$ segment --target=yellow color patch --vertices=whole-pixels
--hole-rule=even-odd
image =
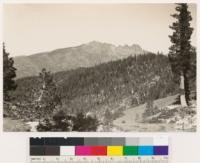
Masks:
[[[110,156],[122,156],[123,154],[123,146],[107,146],[107,155]]]

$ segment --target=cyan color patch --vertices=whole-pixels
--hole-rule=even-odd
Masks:
[[[152,155],[154,154],[153,150],[153,146],[138,146],[138,155],[149,155],[147,156]]]

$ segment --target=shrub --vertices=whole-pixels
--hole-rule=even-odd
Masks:
[[[53,118],[46,118],[42,120],[39,124],[37,128],[38,131],[96,131],[98,126],[98,122],[96,118],[97,117],[86,116],[82,113],[78,113],[76,116],[68,115],[62,110],[58,110],[52,117]]]
[[[74,117],[73,123],[74,123],[73,127],[73,131],[96,131],[98,126],[98,121],[96,117],[89,116],[85,116],[81,111],[80,114],[79,112],[75,118]]]
[[[52,121],[48,118],[44,118],[41,122],[40,120],[38,127],[37,125],[37,130],[40,131],[53,131],[53,127],[54,129],[53,125],[54,126]]]
[[[154,104],[153,100],[149,100],[146,105],[146,109],[144,113],[143,114],[143,118],[144,118],[155,115],[156,114],[160,111],[159,110],[157,106],[154,106]]]
[[[72,127],[72,123],[70,123],[72,119],[72,116],[67,116],[65,112],[62,110],[58,110],[54,112],[52,117],[46,118],[45,118],[39,123],[38,128],[37,126],[38,131],[70,131]]]

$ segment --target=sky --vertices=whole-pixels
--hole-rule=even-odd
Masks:
[[[97,41],[109,43],[116,45],[126,45],[139,44],[143,49],[154,52],[159,52],[167,53],[170,45],[170,41],[168,35],[172,34],[172,31],[169,27],[175,19],[169,15],[175,12],[175,4],[4,4],[3,9],[3,37],[7,50],[12,56],[29,55],[41,52],[54,50],[55,49],[75,46],[92,41]],[[191,40],[192,45],[196,46],[196,4],[190,4],[189,7],[193,18],[191,25],[194,29]]]

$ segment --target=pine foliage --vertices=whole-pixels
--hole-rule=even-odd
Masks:
[[[169,58],[171,65],[173,73],[178,76],[183,75],[185,80],[184,80],[186,100],[188,101],[189,99],[190,90],[189,85],[189,72],[191,67],[190,62],[191,64],[191,54],[192,48],[190,39],[193,31],[193,29],[190,25],[190,22],[192,19],[190,11],[188,9],[188,5],[185,3],[178,3],[175,9],[176,13],[172,15],[171,16],[176,19],[175,20],[170,27],[173,31],[173,34],[169,36],[172,44],[169,49]]]
[[[6,51],[4,43],[3,45],[3,85],[4,97],[4,101],[8,101],[9,99],[9,91],[15,90],[17,86],[15,81],[16,73],[16,68],[14,66],[14,61],[12,57],[9,57],[10,54],[7,52]]]

